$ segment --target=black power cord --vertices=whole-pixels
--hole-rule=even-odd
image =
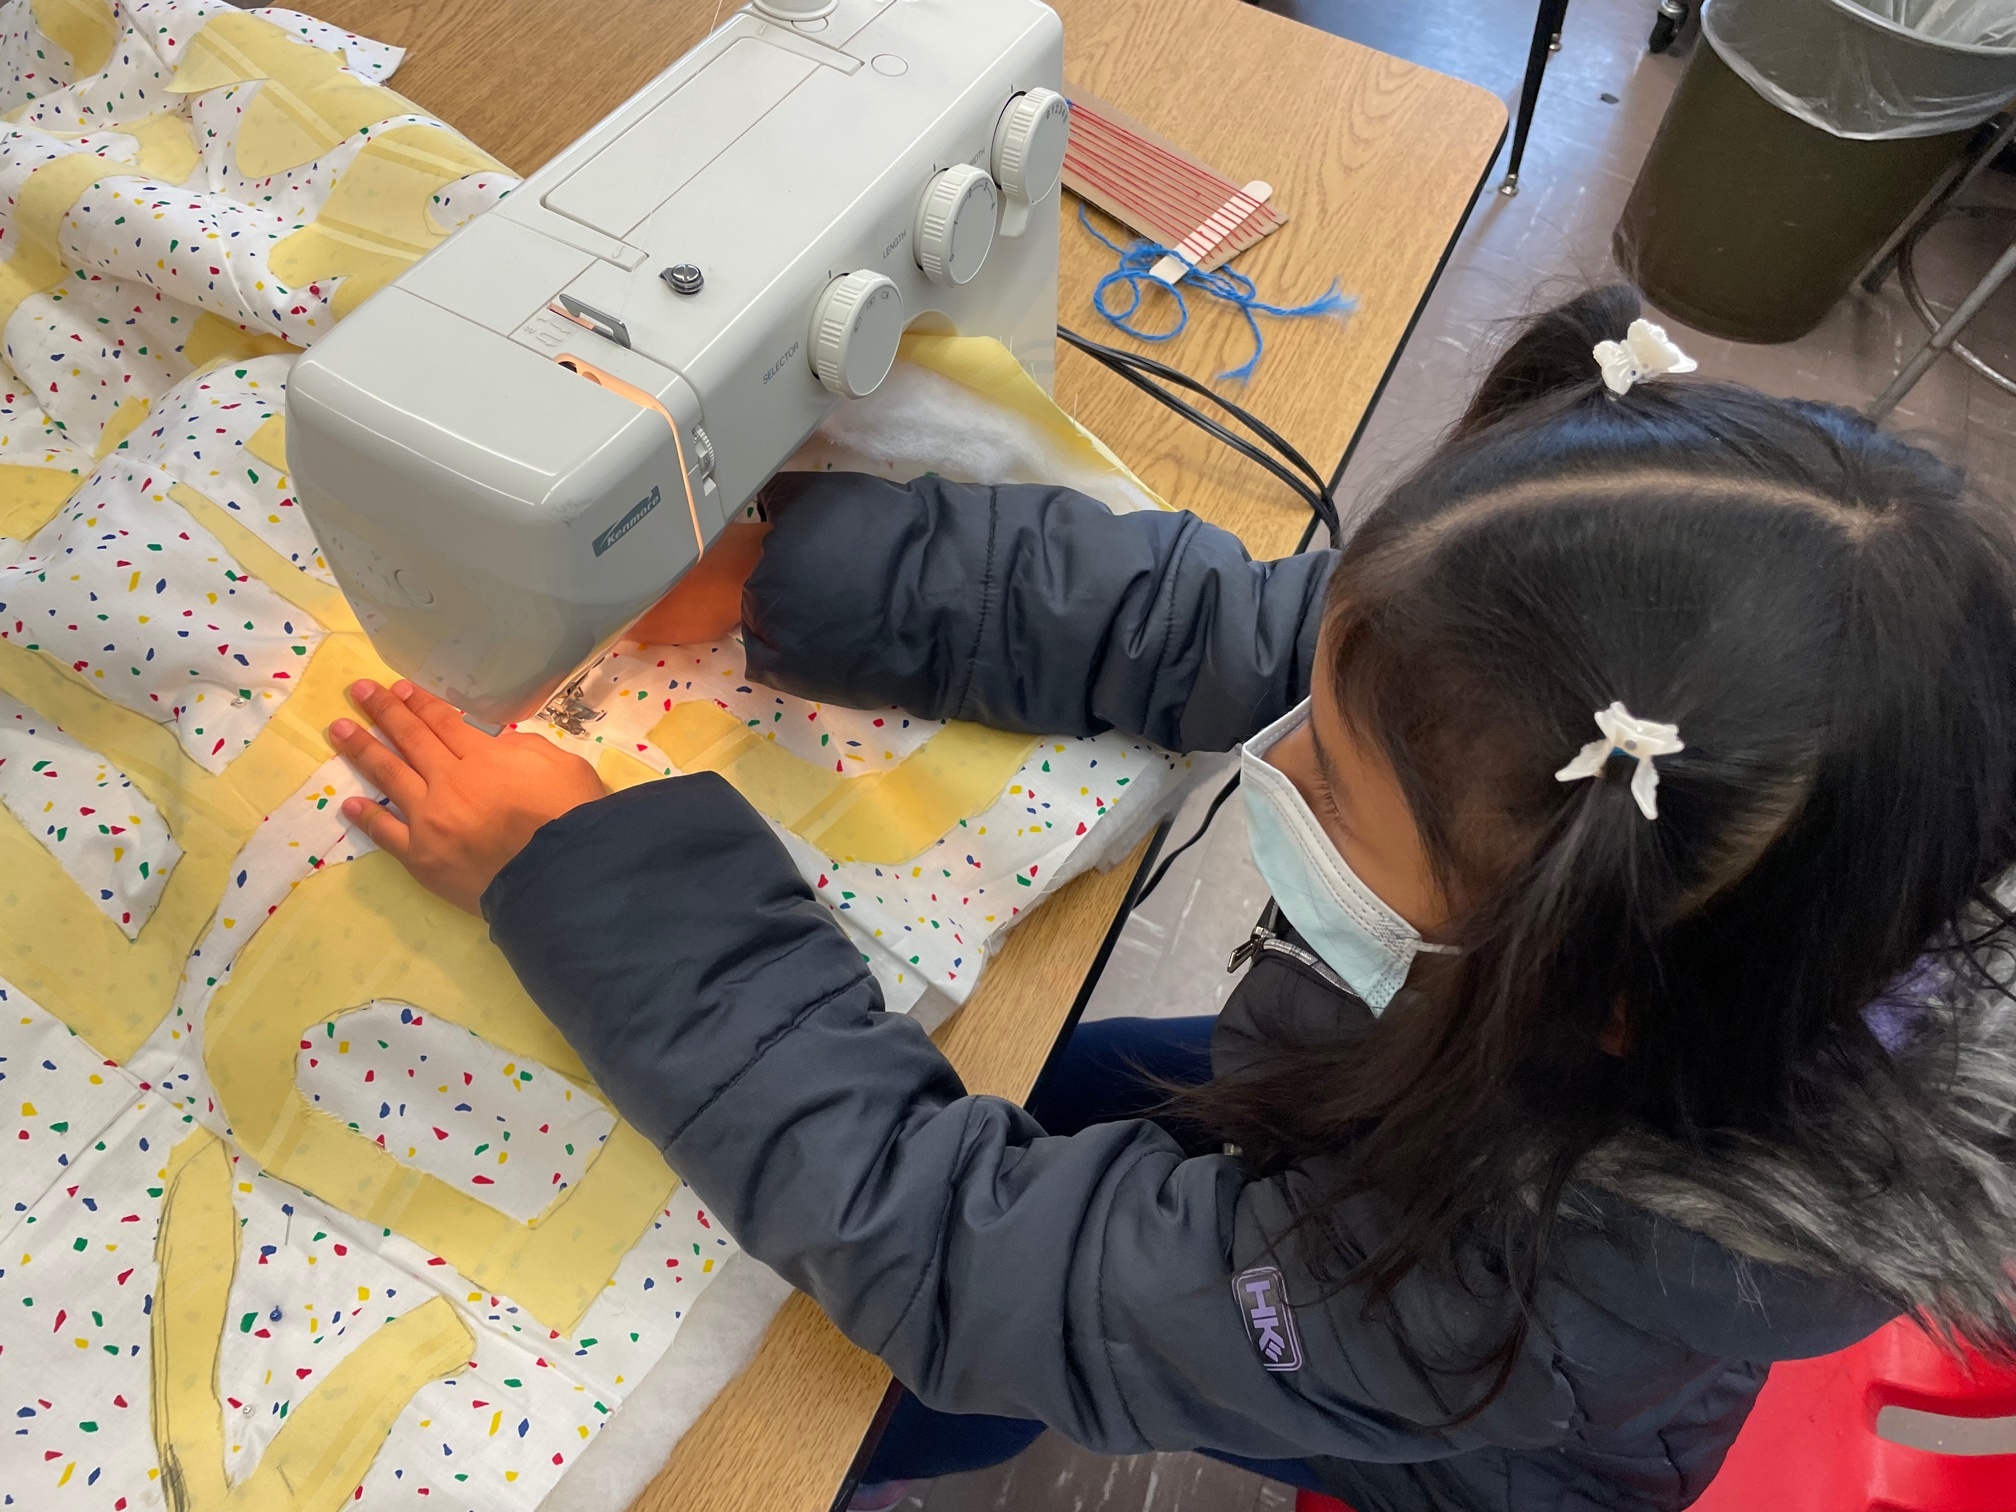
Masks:
[[[1134,902],[1137,906],[1159,886],[1175,861],[1186,852],[1203,840],[1220,810],[1240,785],[1240,775],[1236,771],[1214,796],[1195,832],[1183,843],[1167,853],[1153,872],[1135,895]]]
[[[1142,355],[1099,343],[1059,324],[1058,337],[1277,478],[1310,508],[1313,517],[1297,551],[1306,548],[1319,522],[1326,529],[1333,547],[1340,543],[1341,533],[1334,493],[1336,478],[1326,478],[1302,453],[1252,413],[1179,370]],[[1223,411],[1259,439],[1258,445],[1160,385],[1167,384],[1194,393]]]
[[[1292,490],[1310,508],[1311,517],[1296,547],[1297,554],[1308,549],[1320,524],[1326,531],[1333,549],[1342,542],[1335,492],[1342,468],[1326,478],[1302,453],[1258,417],[1179,370],[1139,354],[1099,343],[1059,324],[1058,337],[1271,474]],[[1194,834],[1165,855],[1133,900],[1137,906],[1155,891],[1177,859],[1200,842],[1240,782],[1236,772],[1214,796]],[[1163,387],[1164,383],[1191,392],[1218,407],[1259,440],[1257,445]]]

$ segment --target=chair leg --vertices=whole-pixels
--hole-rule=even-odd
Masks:
[[[1964,194],[2016,135],[2016,110],[2003,116],[1983,146],[1970,155],[1964,152],[1950,163],[1914,209],[1889,236],[1857,279],[1867,293],[1877,294],[1895,266],[1900,247],[1911,234],[1941,213],[1945,206]]]
[[[2012,244],[1921,349],[1865,411],[1868,418],[1879,421],[1887,416],[1938,358],[1947,351],[1987,301],[2016,271],[2016,244]]]
[[[1520,169],[1541,84],[1550,53],[1550,45],[1561,31],[1569,0],[1540,0],[1527,66],[1520,95],[1507,171],[1498,192],[1508,198],[1517,195]]]

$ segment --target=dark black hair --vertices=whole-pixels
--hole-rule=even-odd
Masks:
[[[1455,917],[1456,957],[1423,963],[1369,1038],[1346,1045],[1278,1044],[1251,1069],[1187,1101],[1262,1173],[1348,1150],[1348,1178],[1305,1202],[1304,1227],[1320,1235],[1338,1203],[1368,1190],[1394,1215],[1389,1240],[1373,1255],[1330,1251],[1327,1280],[1363,1288],[1375,1308],[1419,1265],[1462,1275],[1479,1254],[1529,1309],[1552,1250],[1561,1201],[1594,1149],[1634,1130],[1709,1159],[1735,1148],[1793,1151],[1842,1193],[1912,1168],[1915,1110],[1938,1119],[1936,1091],[1896,1087],[1907,1074],[1862,1011],[1930,951],[1979,979],[1990,932],[2009,923],[1989,888],[2016,860],[2016,558],[2007,521],[1944,462],[1845,410],[1697,377],[1666,376],[1611,394],[1590,353],[1641,314],[1634,290],[1593,290],[1533,320],[1512,340],[1443,444],[1375,508],[1341,555],[1326,611],[1323,664],[1349,726],[1390,758]],[[1678,727],[1685,750],[1658,760],[1657,820],[1647,820],[1628,791],[1634,762],[1615,756],[1597,780],[1556,781],[1610,703]],[[1940,1298],[1937,1325],[1997,1354],[2016,1352],[2008,1288]],[[1520,1323],[1496,1357],[1501,1387],[1526,1336]]]

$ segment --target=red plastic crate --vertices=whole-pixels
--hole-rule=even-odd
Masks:
[[[1838,1355],[1773,1365],[1767,1384],[1715,1481],[1695,1506],[1694,1512],[2016,1512],[2016,1454],[1950,1455],[1892,1443],[1876,1435],[1878,1413],[1892,1405],[1950,1417],[1981,1418],[2016,1416],[2016,1370],[1992,1367],[1976,1357],[1958,1360],[1909,1321],[1901,1319]]]
[[[1909,1447],[1880,1438],[1876,1431],[1879,1412],[1892,1405],[1949,1417],[1990,1418],[2016,1416],[2016,1370],[1992,1367],[1977,1357],[1958,1360],[1907,1320],[1898,1320],[1847,1351],[1817,1359],[1777,1363],[1722,1469],[1691,1512],[2016,1512],[2016,1454],[1953,1455]],[[1352,1512],[1342,1501],[1303,1491],[1297,1495],[1296,1512]]]

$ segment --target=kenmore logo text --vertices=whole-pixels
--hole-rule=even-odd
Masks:
[[[595,537],[592,544],[594,555],[598,557],[602,555],[620,540],[661,502],[660,488],[654,484],[649,494],[632,507],[622,518]]]

